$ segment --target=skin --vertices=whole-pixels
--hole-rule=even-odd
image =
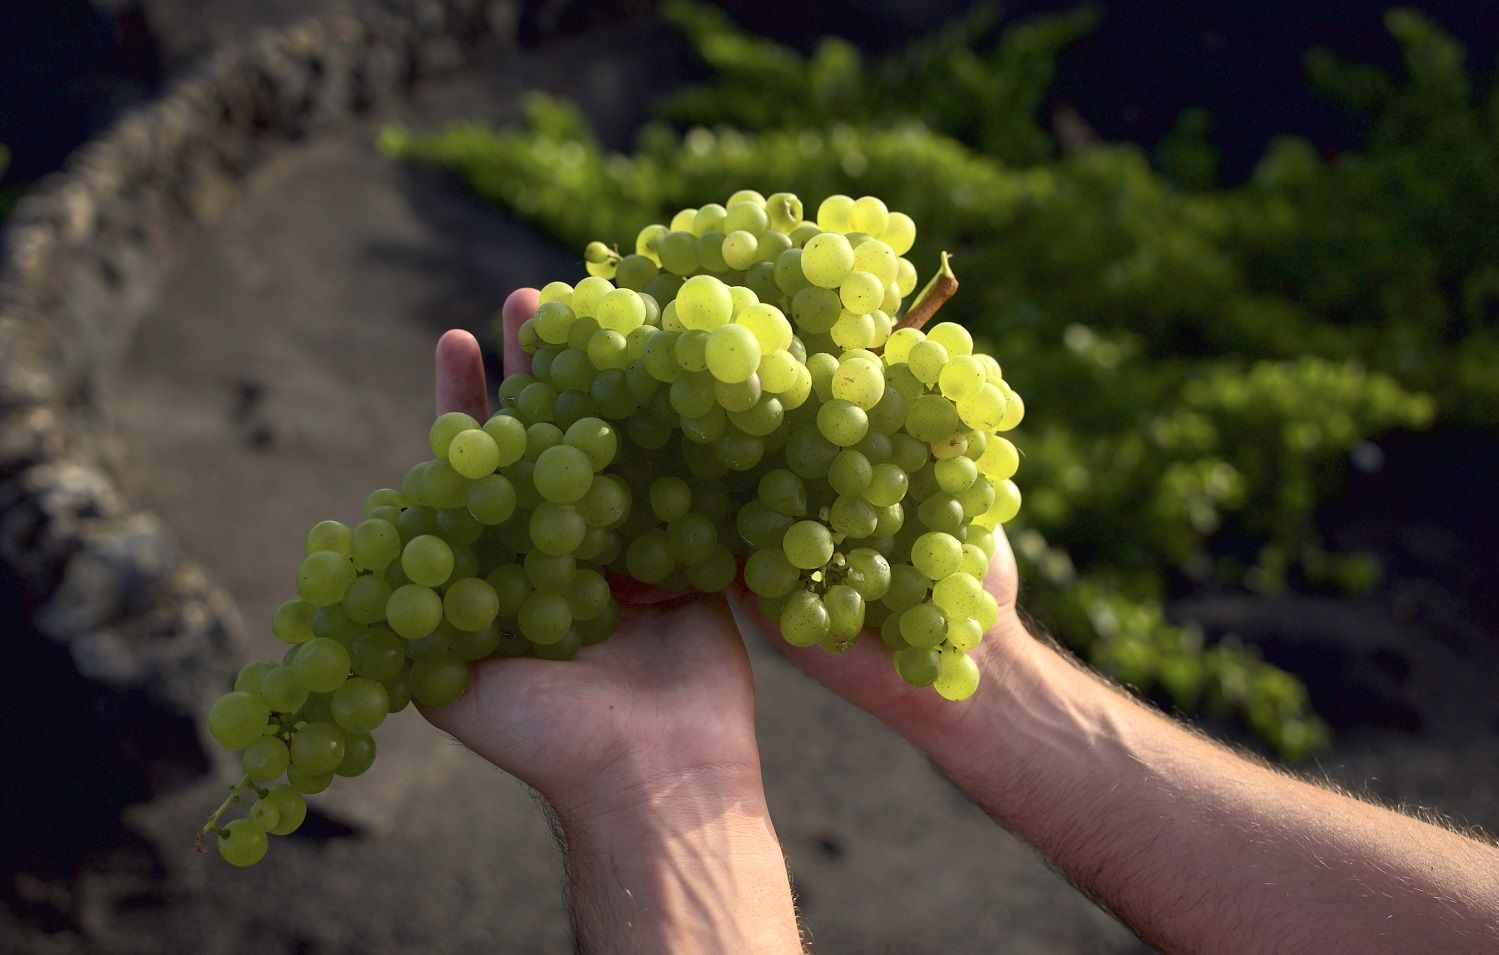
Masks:
[[[1084,891],[1164,952],[1499,952],[1499,851],[1485,842],[1310,784],[1232,752],[1142,705],[1028,634],[1016,613],[1017,571],[1004,534],[996,534],[997,549],[984,584],[1000,605],[1000,620],[972,653],[982,678],[975,696],[957,705],[899,681],[879,641],[863,639],[842,656],[784,646],[740,584],[727,595],[742,622],[766,635],[814,678],[900,732],[1001,823],[1038,848]],[[465,698],[428,718],[542,793],[553,804],[570,847],[569,869],[580,946],[614,950],[797,951],[799,946],[783,860],[765,807],[753,731],[753,690],[744,650],[719,597],[697,598],[628,607],[617,635],[564,666],[526,659],[486,661]],[[450,331],[438,346],[438,409],[486,413],[482,369],[473,337]],[[520,367],[514,332],[535,307],[535,291],[522,289],[506,303],[507,370]]]
[[[754,692],[747,654],[722,597],[666,600],[658,593],[639,595],[655,602],[623,605],[616,634],[565,664],[533,659],[490,659],[475,666],[469,690],[447,708],[423,710],[429,720],[486,759],[530,785],[550,804],[565,845],[571,904],[579,949],[618,952],[798,952],[801,947],[786,866],[765,802],[754,730]],[[437,348],[437,411],[464,410],[483,421],[487,416],[487,392],[478,343],[467,332],[449,331]],[[504,308],[506,374],[526,370],[528,358],[515,342],[515,330],[536,308],[536,290],[513,293]]]

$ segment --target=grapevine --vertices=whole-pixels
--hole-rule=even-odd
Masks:
[[[1024,418],[1024,403],[960,324],[926,324],[958,288],[946,257],[920,296],[908,254],[916,239],[916,223],[875,197],[829,196],[808,219],[796,194],[744,191],[643,228],[625,251],[598,241],[584,248],[587,278],[543,286],[536,312],[518,330],[532,369],[500,384],[498,412],[483,423],[460,411],[442,414],[428,432],[433,457],[409,470],[400,487],[373,491],[356,526],[325,520],[310,530],[293,598],[276,610],[270,628],[289,648],[282,660],[250,662],[207,715],[213,738],[241,755],[244,777],[204,825],[226,861],[243,867],[264,857],[269,836],[292,833],[306,815],[305,797],[368,770],[377,755],[373,730],[408,704],[444,707],[463,695],[473,663],[492,656],[530,655],[561,662],[612,635],[621,610],[614,583],[626,578],[671,594],[721,592],[740,579],[787,644],[843,653],[859,638],[883,642],[901,679],[957,702],[976,693],[980,674],[969,654],[999,619],[999,608],[982,583],[995,548],[994,530],[1019,512],[1018,449],[1004,436]],[[245,816],[220,824],[252,792]]]

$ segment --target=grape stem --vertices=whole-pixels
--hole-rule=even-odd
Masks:
[[[207,852],[203,839],[211,832],[217,832],[217,823],[220,816],[239,800],[240,796],[246,787],[251,785],[251,778],[246,774],[238,783],[231,787],[228,796],[208,818],[204,825],[198,832],[195,839],[195,847],[198,852]]]
[[[955,294],[959,286],[957,279],[950,265],[950,255],[945,250],[941,255],[940,266],[938,270],[912,303],[906,313],[896,324],[896,329],[911,327],[919,330],[932,318],[945,302]]]

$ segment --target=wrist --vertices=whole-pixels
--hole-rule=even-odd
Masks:
[[[590,799],[556,809],[565,845],[575,924],[580,950],[651,952],[670,950],[780,952],[801,950],[786,865],[770,818],[758,772],[747,779],[740,770],[691,771],[644,786],[607,787]]]

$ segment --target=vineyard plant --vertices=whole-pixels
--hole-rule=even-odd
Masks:
[[[1215,584],[1271,593],[1287,586],[1360,591],[1377,585],[1381,569],[1369,555],[1333,551],[1316,531],[1317,506],[1337,493],[1354,453],[1394,429],[1426,428],[1435,417],[1476,426],[1495,425],[1498,281],[1492,214],[1499,203],[1499,96],[1476,94],[1459,46],[1421,13],[1393,9],[1385,22],[1405,54],[1402,76],[1312,50],[1306,58],[1311,82],[1368,119],[1367,144],[1329,160],[1295,136],[1273,140],[1246,183],[1219,186],[1205,116],[1190,112],[1153,156],[1132,143],[1104,143],[1064,154],[1039,120],[1058,53],[1095,24],[1090,10],[1005,24],[983,9],[888,58],[869,62],[847,41],[826,38],[808,55],[745,33],[714,7],[679,0],[664,9],[712,72],[708,80],[663,98],[629,154],[606,153],[575,106],[538,94],[522,123],[499,129],[469,124],[417,135],[388,129],[382,144],[394,157],[454,169],[474,190],[574,246],[666,216],[749,179],[808,195],[877,193],[924,224],[915,266],[926,275],[947,248],[965,281],[960,319],[984,349],[1004,354],[1006,374],[1034,411],[1021,447],[1027,507],[1009,528],[1028,585],[1021,602],[1095,666],[1155,700],[1187,711],[1236,714],[1280,755],[1296,760],[1325,746],[1327,734],[1301,684],[1229,634],[1208,639],[1189,621],[1168,620],[1163,603],[1173,586]]]

